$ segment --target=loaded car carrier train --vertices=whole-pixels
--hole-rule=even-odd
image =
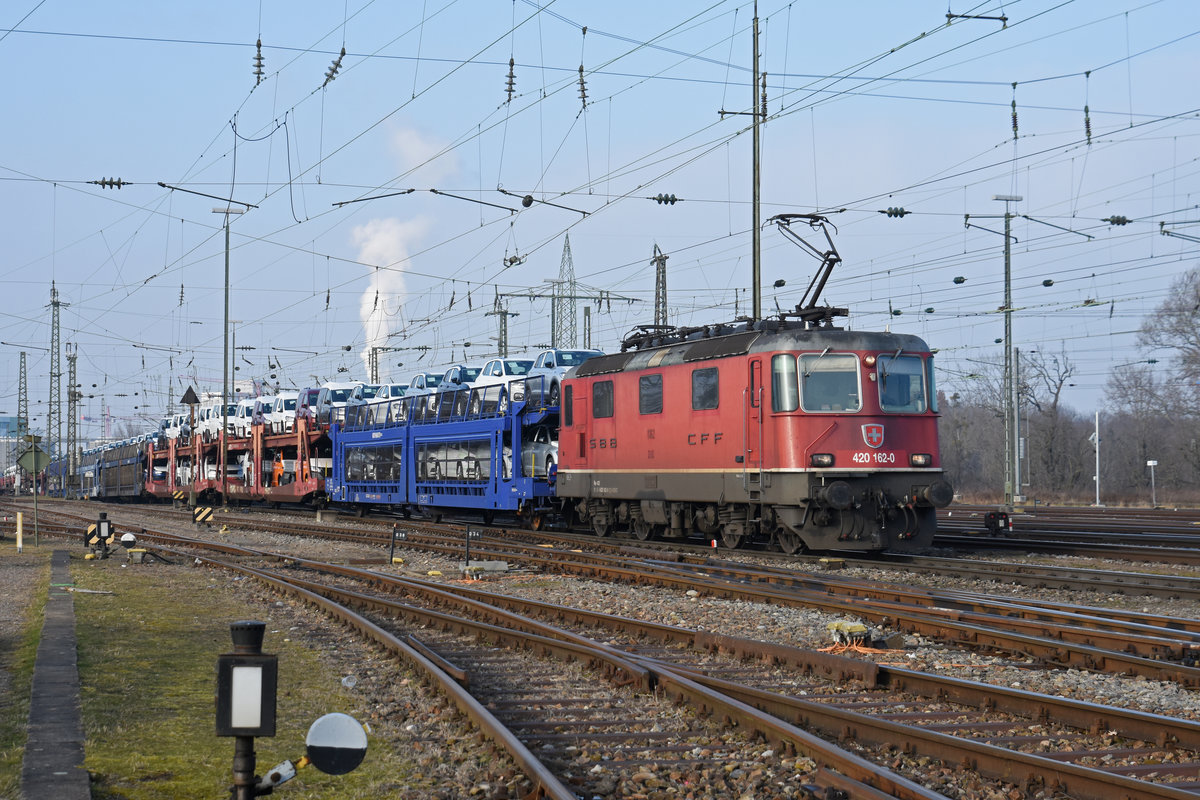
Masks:
[[[683,331],[640,333],[627,340],[624,352],[594,357],[569,372],[555,406],[542,377],[336,410],[327,426],[299,417],[292,433],[275,434],[253,425],[250,437],[225,442],[225,475],[220,470],[221,441],[159,438],[84,455],[84,494],[97,498],[169,497],[194,493],[200,501],[331,503],[362,511],[377,508],[432,515],[474,513],[487,521],[510,514],[534,528],[551,521],[585,525],[599,536],[626,531],[639,538],[703,536],[733,547],[746,542],[772,543],[781,549],[908,550],[929,546],[936,525],[935,509],[949,504],[953,491],[943,477],[938,454],[936,394],[932,354],[922,339],[900,333],[854,332],[787,318]]]
[[[848,310],[815,304],[838,258],[820,216],[793,214],[774,217],[781,229],[823,260],[802,304],[770,318],[691,328],[646,325],[625,338],[620,353],[590,357],[559,378],[545,375],[514,377],[502,369],[483,369],[489,379],[373,403],[305,413],[301,402],[293,431],[281,434],[255,423],[243,439],[159,438],[85,454],[83,494],[98,497],[195,497],[200,501],[333,503],[363,512],[373,508],[431,515],[474,513],[489,523],[499,515],[514,516],[533,529],[549,522],[585,526],[599,537],[622,531],[641,539],[702,537],[734,548],[751,541],[785,550],[917,550],[932,544],[937,509],[951,503],[953,492],[940,467],[933,354],[921,338],[899,333],[846,331],[833,323]],[[826,233],[828,251],[811,247],[787,227],[798,219]]]

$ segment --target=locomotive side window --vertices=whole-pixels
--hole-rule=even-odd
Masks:
[[[918,356],[881,356],[878,363],[880,403],[883,412],[894,412],[919,413],[926,411],[925,380],[922,359]]]
[[[797,410],[799,402],[797,363],[795,357],[789,354],[779,354],[772,357],[772,412],[789,412]]]
[[[719,389],[717,368],[696,369],[692,373],[692,410],[705,410],[718,408]]]
[[[573,425],[573,386],[566,386],[563,391],[563,396],[562,409],[564,426],[569,427]]]
[[[858,359],[852,355],[830,355],[826,352],[819,354],[800,355],[801,385],[801,398],[803,409],[809,412],[856,412],[862,407],[859,383]]]
[[[661,374],[654,374],[639,377],[639,414],[654,414],[661,413],[663,409],[663,383]]]
[[[937,400],[937,394],[935,376],[934,362],[932,356],[928,360],[926,364],[928,379],[928,396],[930,409],[936,414],[939,410]]]
[[[609,418],[613,416],[613,381],[599,381],[593,384],[592,413],[594,418]]]

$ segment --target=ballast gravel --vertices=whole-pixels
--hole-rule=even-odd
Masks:
[[[289,601],[283,609],[270,593],[252,588],[253,596],[291,617],[298,636],[321,629],[323,657],[331,670],[348,677],[378,724],[395,725],[399,738],[409,737],[417,754],[432,770],[435,763],[451,763],[423,796],[442,798],[499,798],[516,796],[529,789],[511,769],[499,769],[493,761],[481,764],[462,752],[464,733],[442,701],[415,682],[415,678],[341,628],[330,629],[318,614]],[[830,623],[860,620],[810,609],[781,607],[708,596],[700,592],[606,583],[564,575],[518,572],[477,582],[482,589],[615,615],[813,649],[830,646]],[[1200,696],[1173,683],[1068,669],[1047,670],[1013,656],[992,656],[946,647],[918,636],[903,635],[903,647],[854,657],[987,683],[1200,721]],[[907,574],[894,568],[848,568],[839,575],[892,583],[903,583],[1101,607],[1131,608],[1191,620],[1200,616],[1200,604],[1189,601],[1028,588],[945,575]],[[928,759],[899,756],[892,768],[949,797],[997,800],[1027,795],[988,779],[964,780],[963,773]],[[239,527],[222,535],[222,541],[324,560],[380,559],[380,548],[256,532]],[[761,773],[739,793],[712,795],[701,791],[670,795],[657,791],[651,770],[646,770],[640,788],[623,781],[616,796],[645,798],[758,797],[803,797],[789,788],[764,786]],[[372,568],[435,580],[460,581],[460,560],[399,547],[403,563]],[[16,567],[4,560],[0,569],[0,608],[20,606],[30,593],[10,578]],[[1096,566],[1094,561],[1054,558],[1056,565]],[[736,778],[755,771],[738,764]],[[143,523],[162,529],[161,517]],[[416,797],[397,786],[397,797]],[[1033,798],[1055,798],[1053,793],[1034,793]],[[1110,569],[1137,569],[1127,565],[1109,564]],[[735,557],[753,565],[753,555]],[[875,629],[881,637],[895,632]],[[742,784],[734,780],[724,791]]]

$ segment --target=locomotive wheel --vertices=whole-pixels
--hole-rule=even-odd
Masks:
[[[592,524],[595,535],[599,537],[608,537],[612,532],[612,528],[610,523],[606,520],[605,520],[598,517],[593,519]]]
[[[805,544],[799,535],[792,531],[788,531],[784,529],[780,529],[777,533],[777,540],[781,549],[785,554],[792,555],[801,552],[805,550]]]
[[[735,549],[741,546],[745,538],[745,534],[743,530],[732,530],[727,526],[723,526],[720,535],[723,546],[730,549]]]
[[[643,520],[639,520],[631,523],[631,528],[634,535],[639,541],[649,541],[658,538],[657,526]]]

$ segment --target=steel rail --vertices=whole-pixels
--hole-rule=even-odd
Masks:
[[[1041,636],[973,625],[970,617],[952,609],[940,613],[931,607],[922,612],[897,604],[852,598],[838,599],[823,588],[810,591],[786,591],[775,586],[753,585],[736,581],[716,579],[702,572],[683,572],[678,564],[651,564],[654,573],[628,566],[630,560],[601,555],[555,550],[549,556],[543,547],[510,548],[503,551],[483,549],[480,555],[516,557],[546,569],[641,584],[651,583],[688,590],[699,587],[716,596],[814,608],[831,613],[857,615],[879,624],[939,638],[948,643],[969,648],[981,648],[1021,654],[1055,666],[1142,675],[1158,680],[1172,680],[1188,686],[1200,686],[1200,668],[1157,660],[1148,656],[1106,649],[1080,641],[1067,641],[1059,636],[1060,631],[1043,631]],[[1011,618],[993,616],[978,622],[1013,625]],[[1083,633],[1069,633],[1074,639],[1101,638],[1089,629]],[[455,548],[434,545],[432,550],[458,552]],[[1133,640],[1123,636],[1119,641],[1129,645]]]
[[[1027,789],[1041,785],[1098,800],[1108,800],[1116,789],[1128,797],[1177,800],[1195,795],[1165,784],[1154,784],[1055,759],[991,745],[828,706],[819,702],[767,692],[666,664],[660,660],[621,653],[626,658],[643,665],[654,675],[657,687],[700,711],[736,715],[738,722],[780,746],[798,747],[796,732],[757,717],[746,720],[743,704],[767,712],[777,720],[817,728],[842,740],[865,742],[884,747],[904,742],[906,752],[932,756],[1021,784]],[[1044,711],[1061,710],[1093,726],[1106,718],[1095,712],[1107,712],[1108,720],[1129,720],[1147,740],[1186,739],[1200,744],[1200,726],[1190,723],[1150,715],[1075,703],[1063,698],[1038,698]],[[393,577],[354,568],[301,560],[301,565],[343,576],[359,575],[365,581],[407,588],[416,583],[428,597],[444,600],[451,594],[462,594],[428,582]],[[604,652],[622,652],[565,630],[542,625],[526,617],[503,613],[505,623],[538,629],[539,637],[558,636]],[[312,591],[369,604],[378,608],[395,608],[410,613],[411,606],[300,580]],[[490,601],[506,599],[492,596],[485,601],[458,597],[472,612],[496,614]],[[896,685],[929,678],[900,669],[892,674]],[[902,787],[878,786],[894,797]],[[716,697],[696,691],[704,686],[719,693]],[[943,684],[965,691],[966,681]],[[1003,692],[1013,705],[1021,693]],[[464,624],[458,614],[445,614],[446,618]],[[420,611],[418,615],[432,614],[440,617],[442,612]],[[855,780],[871,780],[854,773]],[[1164,733],[1174,727],[1177,736]],[[1013,776],[1018,769],[1021,773],[1019,781]],[[843,763],[838,771],[849,771]]]
[[[643,665],[614,649],[577,637],[566,640],[475,621],[343,589],[339,589],[292,577],[284,577],[254,568],[200,557],[204,563],[258,578],[280,590],[302,596],[393,650],[404,653],[407,660],[433,675],[446,675],[438,684],[444,689],[455,686],[454,702],[466,715],[510,749],[503,734],[509,735],[529,758],[534,758],[522,744],[478,702],[417,649],[342,606],[351,601],[380,612],[404,615],[488,637],[511,646],[535,649],[562,657],[604,664],[607,672],[624,672],[645,690],[655,687],[668,692],[700,713],[721,713],[737,726],[807,756],[825,767],[841,774],[830,785],[857,789],[864,798],[898,798],[902,800],[944,800],[944,795],[937,793],[756,708],[698,684],[681,675]],[[521,626],[546,627],[521,617]],[[309,567],[320,562],[286,558]],[[514,753],[514,757],[526,770],[531,767]],[[547,785],[539,773],[541,786]]]
[[[1085,791],[1077,787],[1091,785],[1087,782],[1095,779],[1086,770],[1080,774],[1076,774],[1076,770],[1083,769],[1070,764],[1064,765],[1057,761],[1042,757],[1036,757],[1048,763],[1040,763],[1036,765],[1038,773],[1045,776],[1053,776],[1052,786],[1056,785],[1069,788],[1073,790]],[[671,669],[660,665],[656,674],[661,675],[660,679],[671,685],[673,691],[678,692],[680,697],[687,698],[691,702],[697,702],[693,694],[695,690],[689,683],[695,682],[699,683],[698,676],[689,676],[677,671],[672,673]],[[275,559],[307,566],[313,566],[319,563],[287,556],[282,556],[248,548],[241,548],[217,543],[226,551],[239,555]],[[1121,788],[1126,789],[1133,788],[1145,793],[1148,786],[1153,787],[1156,794],[1138,794],[1129,796],[1164,797],[1175,797],[1190,796],[1177,790],[1165,789],[1159,793],[1160,786],[1155,784],[1148,784],[1130,779],[1121,779],[1129,782],[1130,786]],[[992,758],[1002,759],[1013,752],[1005,749],[984,744],[981,758],[985,761]],[[756,697],[751,690],[742,688],[746,691],[745,700],[757,703],[765,702],[762,697]],[[1113,776],[1105,776],[1103,783],[1104,791],[1112,790],[1114,783],[1120,782],[1112,780]],[[862,724],[861,715],[842,718],[841,722],[848,720],[853,720],[856,726]],[[896,730],[889,734],[880,734],[883,738],[880,743],[895,742],[890,736],[895,736]],[[930,733],[935,743],[941,742],[935,737],[944,737],[952,741],[959,741],[944,734]],[[911,729],[905,726],[897,726],[897,730],[912,738]],[[263,571],[233,564],[233,568],[258,573]],[[712,707],[720,707],[729,710],[728,700],[722,700]],[[388,576],[381,576],[377,573],[372,573],[376,580],[380,577],[386,577],[389,581],[394,580]],[[191,545],[194,542],[186,537],[177,537]],[[827,707],[821,707],[822,714],[834,710]],[[806,709],[809,715],[815,714],[818,709]],[[1101,794],[1092,796],[1108,798],[1111,794]],[[443,595],[448,593],[443,589],[438,588],[437,592]],[[769,731],[759,730],[763,735],[771,736]],[[338,567],[339,571],[355,569]],[[849,714],[853,712],[840,711],[841,714]],[[985,748],[991,748],[999,752],[995,753]],[[913,676],[909,676],[911,681],[917,679]],[[842,727],[844,733],[846,729],[844,723]],[[1052,765],[1055,769],[1050,769],[1048,765]],[[372,598],[368,602],[375,602]],[[650,663],[643,659],[643,663]],[[857,733],[857,726],[853,729]],[[992,768],[996,768],[993,763]]]

